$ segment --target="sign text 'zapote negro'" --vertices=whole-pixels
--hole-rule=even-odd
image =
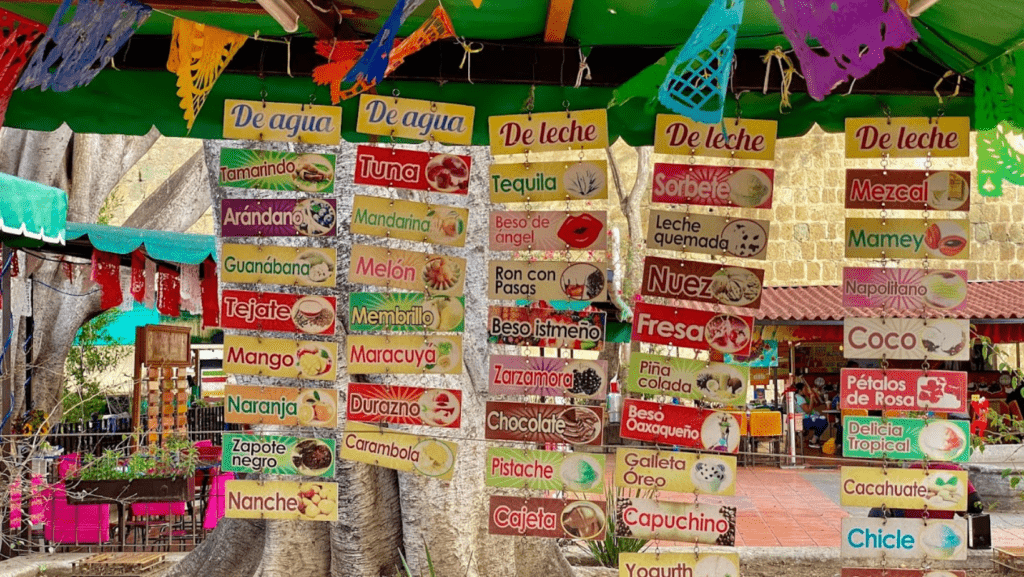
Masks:
[[[553,308],[540,306],[532,307],[511,307],[489,306],[488,313],[489,343],[590,350],[602,350],[605,339],[606,313],[599,311],[587,311],[557,310]]]
[[[334,478],[336,448],[334,439],[300,438],[285,436],[266,436],[236,433],[224,433],[223,438],[223,451],[221,467],[226,472],[314,476]]]

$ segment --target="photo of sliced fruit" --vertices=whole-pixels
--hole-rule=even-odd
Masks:
[[[303,391],[298,398],[297,420],[299,425],[318,426],[335,426],[337,414],[335,400],[315,389]]]
[[[462,361],[462,352],[461,348],[457,342],[451,339],[442,337],[430,337],[425,341],[424,346],[436,349],[436,362],[425,366],[428,372],[437,373],[445,373],[449,372],[454,368],[460,365]]]
[[[724,353],[736,353],[748,347],[750,343],[750,328],[742,318],[733,315],[721,314],[710,319],[705,326],[705,340],[712,348]]]
[[[924,242],[927,247],[928,252],[934,256],[949,258],[957,256],[969,246],[967,231],[960,223],[946,220],[929,225],[925,232]]]
[[[422,273],[426,292],[430,294],[438,293],[447,294],[452,294],[456,292],[461,292],[461,283],[464,271],[460,265],[451,257],[436,255],[428,258]]]
[[[295,170],[292,175],[292,179],[297,189],[307,192],[321,192],[333,190],[334,170],[333,164],[326,158],[320,155],[312,154],[305,154],[295,160]]]
[[[459,297],[443,296],[425,297],[423,305],[424,311],[430,311],[432,320],[427,324],[426,328],[438,332],[461,331],[464,326],[465,309]]]
[[[443,442],[435,439],[425,439],[414,446],[414,451],[418,453],[419,457],[413,464],[415,471],[423,475],[433,477],[442,477],[451,471],[454,466],[455,458],[453,451]]]
[[[468,193],[469,179],[469,168],[462,158],[456,155],[444,154],[437,154],[426,164],[426,180],[435,191],[449,193]]]
[[[307,281],[303,284],[328,285],[333,285],[335,276],[336,267],[336,263],[331,260],[328,254],[315,249],[310,249],[299,254],[296,261],[309,265],[308,273],[305,279],[300,279],[300,281]]]
[[[419,400],[421,420],[426,424],[439,427],[446,427],[456,422],[461,415],[461,402],[458,396],[451,391],[435,389],[429,389],[421,395]]]
[[[307,343],[298,349],[297,354],[298,362],[301,376],[312,377],[323,375],[331,371],[334,365],[334,361],[326,347],[312,343]]]
[[[427,216],[431,221],[429,239],[436,244],[455,245],[461,246],[465,241],[465,237],[467,230],[466,222],[461,213],[465,210],[446,207],[436,207],[427,212]]]
[[[924,427],[919,434],[918,439],[919,446],[923,453],[930,459],[942,461],[954,460],[967,449],[967,442],[966,437],[962,429],[946,421],[935,421]]]

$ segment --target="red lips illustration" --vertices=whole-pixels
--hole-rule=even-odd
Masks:
[[[599,220],[588,213],[583,213],[578,215],[566,218],[557,232],[557,236],[569,246],[573,248],[582,249],[587,247],[594,243],[603,230],[603,223]]]

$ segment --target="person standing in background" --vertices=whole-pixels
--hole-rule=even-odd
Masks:
[[[803,426],[805,431],[812,431],[811,435],[808,439],[808,446],[812,448],[821,448],[820,439],[828,425],[827,418],[819,412],[826,407],[817,392],[801,377],[796,382],[795,405],[803,416]]]

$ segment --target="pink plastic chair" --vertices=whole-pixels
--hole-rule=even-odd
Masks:
[[[58,475],[60,480],[66,479],[68,475],[76,472],[81,464],[81,458],[79,453],[70,453],[59,457],[58,470]]]
[[[45,525],[44,536],[48,542],[64,544],[96,544],[110,541],[110,505],[68,505],[66,497],[65,487],[63,483],[59,483],[42,491],[47,505],[44,513]]]
[[[204,529],[209,530],[215,529],[218,522],[225,514],[226,482],[235,478],[234,473],[220,473],[212,481],[204,523]]]

